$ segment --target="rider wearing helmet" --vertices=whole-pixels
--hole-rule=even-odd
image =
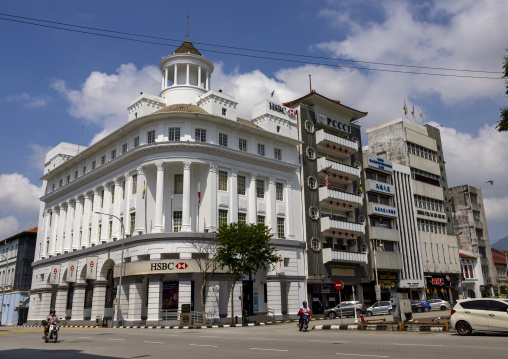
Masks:
[[[55,322],[60,323],[60,319],[57,315],[56,317],[56,312],[54,308],[50,309],[50,314],[45,318],[46,325],[44,329],[44,335],[43,339],[46,339],[48,334],[49,328],[49,326]]]
[[[307,313],[310,319],[311,313],[310,308],[308,308],[307,303],[306,301],[303,301],[302,306],[299,311],[298,313],[299,319],[299,330],[302,331],[303,327],[303,323],[304,317]]]

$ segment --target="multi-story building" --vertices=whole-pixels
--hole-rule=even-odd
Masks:
[[[37,232],[37,227],[19,233],[0,241],[0,282],[2,298],[0,300],[0,324],[9,325],[24,324],[27,320],[28,309],[30,305],[29,294],[32,277],[32,264],[34,257]]]
[[[389,300],[392,293],[397,292],[407,292],[410,298],[420,299],[425,297],[425,289],[419,237],[415,210],[413,204],[413,193],[410,168],[369,153],[369,149],[366,145],[363,150],[363,163],[362,180],[367,218],[366,223],[366,239],[368,244],[369,262],[369,273],[371,273],[372,282],[363,286],[364,296],[371,302],[382,300]]]
[[[361,248],[363,242],[364,224],[359,219],[358,209],[362,206],[362,197],[359,188],[361,152],[360,127],[354,122],[367,114],[311,91],[310,93],[296,100],[283,103],[298,115],[299,137],[303,143],[300,150],[303,215],[304,237],[307,243],[308,300],[314,313],[319,313],[324,309],[338,304],[341,295],[341,300],[357,298],[362,299],[361,283],[368,281],[364,266],[367,262],[367,255]],[[342,280],[344,287],[339,294],[336,290],[334,284],[336,280]]]
[[[492,252],[493,261],[495,266],[496,274],[497,286],[498,284],[497,293],[495,294],[501,294],[508,295],[508,251],[495,249],[491,248]]]
[[[450,189],[454,229],[458,239],[459,252],[461,256],[462,278],[463,297],[470,297],[474,298],[494,294],[494,290],[497,286],[496,271],[493,260],[483,202],[481,189],[475,188],[468,185],[460,185]]]
[[[460,263],[457,242],[454,233],[450,208],[447,180],[440,134],[438,129],[429,125],[420,125],[406,119],[400,118],[366,130],[368,136],[369,150],[371,154],[388,159],[410,168],[411,173],[414,205],[416,209],[417,226],[419,232],[421,255],[426,283],[427,296],[433,298],[442,298],[452,301],[459,297],[460,277]]]
[[[263,223],[273,230],[273,243],[282,261],[267,272],[253,273],[235,286],[235,293],[231,296],[231,280],[219,272],[206,287],[206,315],[215,321],[242,315],[241,307],[252,315],[272,314],[280,318],[283,314],[296,315],[300,302],[306,298],[303,230],[301,224],[300,171],[296,114],[268,100],[255,105],[253,121],[237,118],[237,103],[233,97],[211,89],[212,62],[207,59],[189,42],[185,42],[173,53],[160,61],[162,83],[160,95],[141,94],[128,108],[128,121],[120,128],[86,149],[63,142],[47,153],[43,178],[44,188],[37,241],[29,320],[37,324],[52,307],[70,323],[90,323],[98,317],[119,319],[120,324],[143,323],[161,325],[177,317],[183,306],[201,312],[200,289],[202,281],[195,259],[203,257],[192,244],[201,241],[213,241],[213,233],[220,224],[234,222]],[[119,287],[120,268],[123,262],[122,283]]]

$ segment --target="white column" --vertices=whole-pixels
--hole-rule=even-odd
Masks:
[[[58,254],[63,253],[62,252],[64,237],[65,221],[66,211],[65,209],[68,203],[64,202],[59,205],[59,211],[58,222],[56,239],[55,246],[55,251],[54,249],[55,254]]]
[[[210,209],[210,219],[207,227],[210,232],[214,232],[218,227],[218,222],[217,215],[218,211],[217,204],[217,194],[218,190],[217,183],[217,164],[213,163],[210,163],[210,166],[207,181],[207,188],[206,192],[209,197]]]
[[[186,85],[189,85],[190,83],[190,64],[187,64],[186,69]]]
[[[52,217],[52,213],[51,209],[49,209],[45,211],[45,217],[46,215],[45,222],[45,226],[44,230],[45,236],[44,234],[41,252],[40,254],[41,258],[46,257],[49,252],[48,243],[47,244],[48,238],[51,238],[51,231],[52,229],[49,223],[50,223],[50,218]]]
[[[267,306],[274,314],[276,319],[282,318],[281,292],[281,287],[280,282],[276,281],[267,282]]]
[[[228,311],[227,315],[229,318],[233,317],[238,316],[239,320],[238,319],[238,324],[242,324],[242,312],[241,301],[239,298],[242,294],[242,281],[238,281],[235,285],[233,296],[233,304],[232,306],[231,297],[231,290],[229,291],[228,306]],[[232,286],[232,282],[229,282],[229,285]]]
[[[190,202],[191,198],[190,189],[190,182],[191,178],[190,174],[191,170],[191,161],[183,161],[183,194],[182,199],[183,197],[182,206],[182,232],[191,232],[190,221]]]
[[[109,237],[109,222],[112,221],[111,217],[105,214],[103,215],[99,215],[101,219],[101,230],[100,237],[97,242],[98,243],[108,242],[107,241]],[[104,196],[102,206],[98,211],[104,213],[109,213],[109,207],[110,209],[112,194],[111,189],[111,185],[107,183],[103,184],[104,192]]]
[[[177,85],[177,73],[178,67],[176,63],[174,66],[174,82],[173,80],[174,85]]]
[[[147,325],[157,325],[160,318],[161,303],[162,289],[162,281],[160,275],[149,276],[148,291],[148,300],[147,321]]]
[[[131,286],[127,283],[123,282],[121,287],[119,287],[117,295],[119,297],[120,301],[120,308],[117,308],[117,309],[119,316],[118,316],[120,323],[120,325],[123,325],[125,320],[128,316],[129,300],[129,286]],[[116,324],[116,316],[115,318],[115,326]]]
[[[86,283],[76,283],[74,291],[72,310],[71,321],[79,321],[83,320],[84,314],[85,291]]]
[[[165,80],[165,76],[163,75],[161,78],[161,90],[164,90],[165,86],[164,84]],[[167,81],[166,82],[167,84]]]
[[[180,280],[179,283],[178,314],[182,313],[181,312],[182,304],[191,304],[192,300],[191,299],[191,281],[189,280]]]
[[[137,167],[137,190],[136,194],[135,231],[134,235],[138,235],[139,232],[146,233],[145,222],[145,198],[143,198],[143,187],[145,183],[146,179],[143,167]]]
[[[300,298],[300,287],[305,284],[303,283],[298,282],[294,281],[296,282],[287,282],[288,294],[287,302],[288,304],[288,314],[296,316],[299,310],[301,301],[302,302],[307,299],[304,297]]]
[[[45,290],[42,294],[40,306],[40,311],[41,319],[45,319],[49,313],[50,309],[52,295],[52,291],[51,287],[45,289]]]
[[[94,321],[98,315],[102,318],[104,316],[104,312],[105,298],[107,281],[95,281],[94,285],[93,294],[92,306],[91,315],[91,320]]]
[[[122,195],[121,178],[116,178],[114,182],[114,196],[113,211],[113,215],[120,218],[121,212]],[[122,236],[121,229],[121,225],[120,221],[114,218],[111,218],[112,222],[112,237],[115,237],[121,240]],[[110,237],[109,240],[113,240]]]
[[[126,173],[124,174],[125,182],[125,186],[124,207],[123,222],[125,233],[125,234],[129,234],[130,232],[130,200],[132,192],[132,182],[130,173]]]
[[[206,72],[206,90],[209,90],[210,88],[210,76],[208,70]]]
[[[201,66],[198,66],[198,87],[202,87],[201,84],[201,73],[202,69]]]
[[[73,228],[74,226],[75,214],[76,200],[72,200],[68,202],[65,227],[66,225],[65,234],[65,240],[63,244],[63,249],[64,253],[69,252],[71,249],[71,245],[72,245],[71,241],[73,240],[74,232]]]
[[[286,182],[285,196],[284,198],[286,205],[286,209],[285,213],[286,217],[287,238],[291,239],[295,239],[294,222],[294,217],[298,212],[293,208],[292,193],[292,181],[288,180]]]
[[[51,234],[49,242],[49,246],[48,255],[52,257],[55,253],[55,247],[57,235],[58,226],[59,222],[59,207],[54,207],[52,211],[51,228]]]
[[[88,242],[92,245],[96,245],[99,241],[98,234],[98,225],[99,225],[98,221],[99,215],[95,213],[97,211],[101,211],[100,204],[101,199],[100,195],[100,191],[99,187],[98,187],[94,189],[93,206],[93,212],[91,212],[92,221],[91,222],[92,225],[91,230],[91,237]]]
[[[252,173],[250,177],[250,181],[248,189],[248,222],[254,224],[258,223],[257,222],[257,199],[256,182],[256,178],[257,178],[256,174]]]
[[[164,80],[164,84],[163,89],[167,88],[168,86],[168,68],[166,67],[165,71]]]
[[[81,248],[83,248],[88,247],[90,242],[89,233],[89,229],[91,214],[91,207],[93,203],[93,194],[87,193],[86,193],[84,197],[84,212],[82,224],[82,229]]]
[[[237,187],[238,173],[238,169],[234,168],[233,168],[231,172],[230,192],[230,201],[231,217],[230,217],[232,222],[238,222],[238,191]]]
[[[153,233],[160,233],[164,232],[163,219],[164,187],[164,165],[162,161],[160,162],[156,162],[155,164],[157,168],[156,187],[155,212],[155,223]]]
[[[68,287],[66,286],[59,286],[57,290],[55,302],[55,310],[60,319],[65,319],[66,306],[67,296]]]
[[[267,213],[267,221],[266,225],[271,228],[271,232],[277,239],[277,231],[276,208],[275,184],[275,177],[270,177],[269,179],[268,190],[266,194],[266,199],[267,207],[266,205]]]
[[[128,313],[128,322],[134,322],[141,321],[142,297],[143,283],[141,282],[129,283],[129,290]]]
[[[73,235],[71,243],[70,251],[78,250],[80,247],[79,238],[81,237],[79,236],[80,232],[82,216],[82,212],[81,199],[80,197],[75,197],[77,198],[74,198],[75,203],[75,207],[73,213],[73,219],[72,223],[73,229]]]

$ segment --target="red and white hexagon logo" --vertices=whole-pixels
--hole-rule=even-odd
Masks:
[[[54,271],[53,271],[55,275],[56,275],[58,271],[55,267]]]
[[[90,267],[93,268],[94,264],[94,263],[92,260],[90,263]]]
[[[72,273],[74,271],[74,267],[75,266],[71,265],[70,270]]]
[[[287,112],[288,115],[291,116],[295,116],[296,114],[296,110],[292,109],[288,109]]]
[[[188,267],[188,264],[183,262],[179,262],[181,263],[176,264],[176,268],[180,270],[185,269]]]

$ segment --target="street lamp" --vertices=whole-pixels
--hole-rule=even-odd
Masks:
[[[377,262],[376,260],[377,244],[377,240],[373,239],[374,243],[373,245],[374,251],[373,249],[374,261],[375,277],[376,283],[375,287],[376,299],[377,301],[381,301],[381,293],[378,280]],[[382,246],[382,243],[380,243],[380,246]]]
[[[112,217],[120,221],[121,227],[122,236],[121,255],[121,264],[119,282],[118,287],[121,291],[123,270],[124,254],[125,230],[124,228],[123,221],[118,217],[114,215],[101,212],[94,212],[97,214],[106,215]],[[118,328],[119,326],[119,319],[121,304],[121,296],[117,289],[118,299],[116,318],[116,322]]]
[[[5,282],[7,275],[7,269],[8,261],[7,257],[3,254],[1,254],[4,259],[5,259],[6,263],[6,268],[3,276],[2,285],[2,294],[1,309],[0,326],[3,320],[4,306],[5,286]]]

